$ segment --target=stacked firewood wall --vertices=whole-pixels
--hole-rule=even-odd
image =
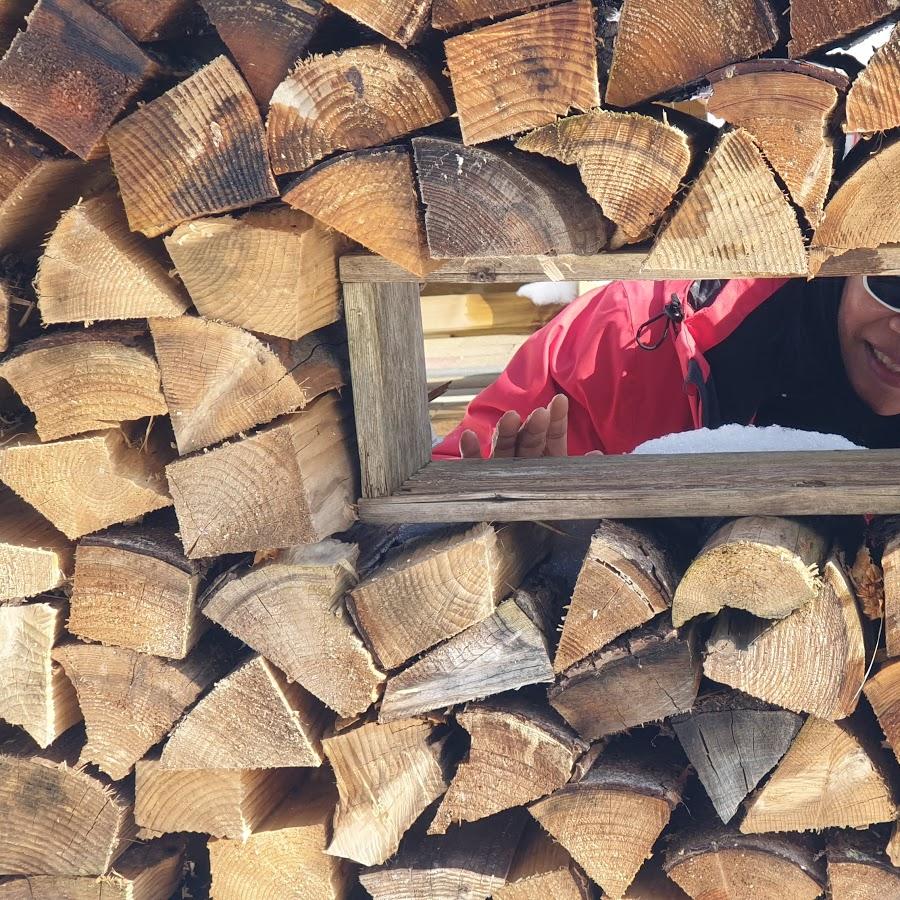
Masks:
[[[166,900],[169,896],[283,900],[482,898],[790,898],[900,897],[897,759],[900,748],[900,535],[889,521],[855,537],[844,523],[766,519],[656,525],[527,523],[382,530],[357,524],[358,470],[338,269],[341,254],[366,247],[421,278],[452,257],[540,256],[549,279],[566,278],[565,256],[640,247],[647,271],[689,277],[877,270],[900,237],[900,32],[891,24],[897,0],[794,0],[789,11],[773,0],[625,0],[624,5],[586,0],[10,0],[0,6],[0,686],[0,900]],[[871,26],[884,29],[882,45],[865,67],[825,52]],[[531,331],[552,311],[516,307],[516,326]],[[841,162],[845,134],[862,140]]]

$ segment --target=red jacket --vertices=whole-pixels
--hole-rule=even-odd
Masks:
[[[494,427],[503,412],[512,409],[524,417],[562,392],[570,399],[568,446],[570,455],[582,455],[593,449],[609,454],[627,453],[648,439],[703,427],[702,395],[710,372],[704,354],[731,334],[748,315],[786,283],[784,279],[744,279],[725,282],[664,281],[616,282],[582,296],[526,341],[497,380],[473,400],[462,423],[434,449],[433,459],[458,458],[460,432],[471,428],[479,437],[484,455],[489,455]],[[647,351],[638,344],[637,335],[643,324],[655,320],[640,336],[645,345],[661,341],[657,349]]]

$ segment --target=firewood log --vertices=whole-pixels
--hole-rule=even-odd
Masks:
[[[8,489],[0,489],[0,602],[29,598],[60,587],[71,574],[73,565],[73,547],[66,537],[39,514]]]
[[[673,624],[679,626],[699,615],[718,612],[724,607],[746,610],[759,618],[780,619],[812,602],[821,587],[821,567],[828,549],[828,540],[822,531],[800,520],[754,516],[727,521],[712,534],[677,586],[672,605]]]
[[[11,333],[13,329],[12,323],[13,311],[13,307],[15,303],[16,295],[11,285],[5,280],[0,280],[0,352],[4,353],[9,349]]]
[[[529,812],[572,856],[584,869],[590,878],[612,897],[622,897],[645,860],[651,856],[653,846],[679,802],[687,767],[666,757],[666,750],[659,746],[652,750],[630,743],[602,754],[583,778],[558,790],[546,798],[530,805]]]
[[[443,120],[449,116],[450,111],[440,89],[423,63],[416,58],[388,44],[375,44],[345,50],[322,56],[313,56],[301,61],[277,88],[272,96],[266,125],[269,151],[275,173],[301,172],[335,152],[366,149],[386,143]]]
[[[350,871],[348,862],[324,852],[330,838],[333,813],[338,799],[331,777],[305,782],[284,800],[253,834],[245,839],[211,839],[208,844],[212,878],[212,895],[221,900],[344,900],[349,893]]]
[[[722,822],[727,823],[733,818],[743,800],[784,756],[802,724],[802,718],[798,714],[776,708],[736,692],[716,692],[699,699],[690,713],[674,717],[671,723],[684,750]]]
[[[177,537],[164,528],[141,525],[115,528],[84,537],[79,541],[75,554],[75,568],[67,628],[73,634],[86,640],[174,659],[183,659],[203,634],[208,623],[197,608],[197,593],[201,567],[185,557]]]
[[[299,57],[303,54],[314,35],[327,9],[320,0],[256,0],[251,4],[234,0],[200,0],[202,6],[219,35],[230,51],[260,106],[264,107],[268,104],[273,92]]]
[[[297,784],[303,769],[220,770],[172,770],[162,767],[157,752],[137,762],[135,769],[135,822],[151,833],[184,832],[201,832],[212,836],[244,840],[253,833]]]
[[[227,671],[228,656],[211,634],[183,660],[169,660],[128,649],[76,642],[64,642],[53,651],[53,659],[61,665],[75,689],[85,721],[87,741],[81,752],[80,764],[94,763],[114,780],[125,779],[140,758],[168,733],[175,723],[207,687]]]
[[[455,898],[488,898],[505,884],[527,818],[517,809],[455,829],[447,835],[423,837],[419,831],[412,832],[401,846],[399,854],[383,866],[363,870],[359,880],[374,900],[451,900]]]
[[[890,530],[886,537],[881,561],[884,581],[884,619],[886,652],[889,657],[900,656],[900,530],[895,526],[889,526]]]
[[[744,835],[719,827],[702,827],[677,834],[665,854],[664,868],[669,878],[674,881],[694,900],[718,897],[728,900],[751,897],[757,900],[815,900],[823,894],[826,883],[825,871],[814,846],[804,839],[794,836],[770,835]]]
[[[190,219],[243,207],[277,196],[277,188],[268,162],[263,125],[255,100],[237,70],[227,58],[222,55],[196,73],[124,119],[109,131],[108,142],[131,230],[155,237]]]
[[[824,719],[837,720],[848,716],[856,707],[866,666],[864,637],[859,612],[848,577],[836,559],[832,558],[825,564],[822,588],[807,605],[773,624],[764,624],[741,613],[724,614],[718,618],[707,646],[704,672],[709,678],[795,712],[806,712]]]
[[[356,20],[388,38],[407,47],[418,40],[429,23],[431,2],[427,0],[329,0],[330,4]]]
[[[845,831],[836,834],[829,840],[826,851],[829,894],[830,900],[880,900],[900,894],[900,870],[895,868],[885,854],[876,837],[869,832]]]
[[[114,423],[132,421],[148,416],[167,415],[168,409],[160,385],[160,370],[154,357],[147,330],[141,325],[112,325],[85,329],[56,331],[21,344],[0,360],[0,378],[6,380],[35,415],[37,436],[44,442],[109,427]]]
[[[586,875],[574,862],[566,850],[546,833],[535,821],[528,825],[518,847],[506,880],[506,884],[493,892],[491,900],[545,900],[550,897],[556,900],[591,900],[594,895]]]
[[[45,444],[39,443],[36,437],[25,435],[6,445],[0,452],[0,479],[67,536],[72,539],[171,505],[159,456],[155,451],[130,445],[121,429],[109,429]]]
[[[6,252],[16,252],[30,261],[40,254],[46,233],[55,226],[60,214],[83,196],[87,196],[108,185],[112,177],[106,165],[100,162],[86,163],[62,152],[51,142],[8,114],[0,117],[0,244]]]
[[[487,142],[551,123],[573,109],[587,111],[600,105],[593,7],[588,0],[572,0],[564,3],[470,31],[447,40],[445,46],[448,67],[464,142],[469,145]]]
[[[897,9],[896,0],[834,0],[826,6],[814,0],[791,0],[790,15],[791,40],[788,46],[791,57],[804,56],[817,49],[833,43],[888,16]]]
[[[882,666],[875,675],[868,679],[863,690],[875,713],[889,745],[900,762],[900,660],[893,660]]]
[[[337,257],[345,241],[304,213],[280,205],[258,207],[241,215],[201,219],[179,226],[165,241],[166,248],[201,315],[265,334],[296,340],[341,318],[340,293],[337,271]]]
[[[651,531],[620,523],[607,521],[602,523],[591,539],[587,554],[578,576],[570,604],[566,613],[554,661],[554,671],[560,673],[623,634],[644,624],[670,607],[677,582],[676,567],[669,551]]]
[[[492,19],[518,12],[524,12],[542,5],[543,0],[432,0],[432,25],[435,29],[446,30],[455,30],[462,26],[482,20]]]
[[[900,126],[900,26],[895,26],[888,41],[877,50],[867,66],[856,78],[847,97],[844,130],[849,133],[873,133],[887,131]]]
[[[259,769],[320,766],[323,761],[321,742],[322,735],[331,718],[320,703],[298,684],[288,681],[280,671],[258,654],[254,654],[218,683],[174,728],[162,751],[161,760],[163,767],[177,769]]]
[[[691,163],[691,141],[686,133],[666,123],[644,115],[596,110],[587,114],[568,117],[529,133],[515,142],[518,148],[554,158],[563,163],[577,165],[588,193],[622,232],[626,242],[638,241],[659,221],[672,202]]]
[[[183,455],[237,435],[304,406],[306,398],[300,386],[274,351],[253,335],[235,326],[192,316],[183,316],[173,319],[153,319],[150,324],[165,396],[179,453]],[[0,377],[4,369],[0,363]]]
[[[104,137],[115,119],[126,109],[157,71],[157,65],[111,22],[82,0],[40,0],[28,19],[28,28],[16,36],[8,52],[0,61],[0,101],[83,159],[105,154]]]
[[[820,222],[834,171],[835,139],[832,118],[848,85],[846,77],[832,69],[805,62],[794,63],[784,60],[761,60],[727,67],[707,76],[712,85],[712,95],[706,104],[709,112],[733,125],[749,132],[760,146],[766,158],[784,181],[795,203],[803,209],[809,223],[814,227]]]
[[[862,613],[868,620],[879,621],[885,617],[885,595],[884,576],[882,567],[874,558],[870,547],[863,543],[859,547],[852,566],[848,573]]]
[[[293,207],[305,212],[376,253],[422,277],[439,265],[429,259],[424,224],[420,215],[418,194],[410,151],[402,147],[389,147],[342,154],[312,168],[292,182],[283,193],[283,200]]]
[[[850,250],[876,248],[881,245],[900,242],[900,146],[900,140],[896,139],[868,156],[866,162],[839,187],[826,206],[824,218],[814,233],[810,253],[810,273],[816,275],[825,262]],[[879,215],[872,216],[871,209],[879,209]]]
[[[533,684],[553,682],[553,671],[550,659],[550,637],[559,605],[554,591],[539,583],[521,588],[509,599],[503,602],[491,616],[471,626],[430,651],[406,669],[388,679],[379,713],[379,721],[389,721],[451,706]]]
[[[83,739],[80,729],[73,729],[46,750],[34,753],[33,745],[18,735],[0,742],[0,871],[8,874],[34,875],[97,876],[105,874],[135,838],[136,830],[133,814],[133,797],[130,787],[113,784],[108,778],[76,766]]]
[[[456,141],[439,138],[421,137],[413,140],[419,183],[425,205],[425,224],[431,258],[476,257],[543,254],[591,254],[605,246],[611,229],[600,209],[564,171],[547,161],[497,147],[467,147]]]
[[[755,275],[774,274],[807,274],[806,251],[797,216],[748,132],[739,129],[725,133],[701,173],[658,238],[645,264],[646,269],[681,269],[695,273],[721,273],[723,268],[735,274]]]
[[[304,411],[284,417],[252,435],[209,451],[177,460],[165,469],[177,513],[186,556],[196,558],[318,541],[350,526],[355,518],[356,488],[349,417],[344,404],[331,394],[318,399]]]
[[[153,900],[174,895],[181,879],[184,860],[184,842],[178,838],[169,836],[147,843],[135,844],[120,856],[110,871],[99,876],[33,875],[20,877],[0,878],[0,900],[108,900]]]
[[[669,616],[664,614],[651,621],[648,625],[624,636],[562,673],[549,691],[550,704],[587,740],[593,740],[690,710],[697,694],[701,672],[691,632],[682,637],[672,628]]]
[[[768,0],[737,0],[730,5],[726,16],[716,0],[693,0],[676,8],[664,0],[626,0],[618,24],[605,99],[608,104],[621,107],[630,106],[694,81],[712,70],[763,53],[773,47],[779,38],[778,17]]]
[[[384,668],[394,669],[414,656],[492,615],[500,601],[518,586],[531,567],[540,562],[548,548],[548,531],[540,525],[515,523],[496,527],[484,524],[427,530],[394,548],[383,560],[379,569],[350,589],[350,610],[364,638]]]
[[[452,751],[446,729],[441,725],[421,719],[409,719],[385,724],[366,722],[322,740],[324,751],[334,770],[340,799],[334,816],[333,835],[326,852],[370,866],[382,863],[396,852],[402,837],[424,810],[448,788]]]
[[[0,606],[0,667],[4,689],[0,694],[0,718],[12,724],[20,726],[44,749],[83,717],[72,684],[52,657],[53,648],[64,634],[65,604],[61,599],[16,606]]]
[[[290,680],[297,682],[342,716],[349,717],[361,714],[377,700],[385,675],[374,666],[371,655],[360,639],[344,606],[344,595],[356,580],[357,547],[330,540],[287,550],[242,574],[225,579],[204,598],[203,614],[278,666]]]
[[[114,193],[105,193],[78,203],[66,211],[53,231],[40,260],[35,284],[41,317],[45,324],[64,322],[89,322],[100,320],[179,316],[189,307],[190,301],[177,281],[170,276],[168,261],[158,244],[130,231],[121,201]]]
[[[897,866],[900,864],[900,821],[894,824],[887,846],[885,850],[886,854],[891,861],[892,865]]]
[[[472,706],[456,714],[456,721],[469,732],[471,741],[468,757],[460,764],[429,828],[429,834],[443,834],[455,823],[478,820],[513,807],[526,804],[552,793],[569,781],[576,761],[588,748],[566,724],[548,708],[535,702],[512,695]]]
[[[820,830],[829,827],[864,827],[874,823],[892,821],[897,817],[898,810],[882,751],[865,733],[864,724],[858,717],[835,723],[810,717],[800,730],[788,751],[765,784],[751,796],[740,829],[745,834],[764,832]]]
[[[688,900],[689,895],[684,892],[680,887],[665,874],[662,868],[661,853],[658,853],[644,864],[624,895],[622,900]],[[604,894],[602,900],[609,900],[609,896]]]

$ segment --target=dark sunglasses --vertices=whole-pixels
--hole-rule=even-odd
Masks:
[[[864,276],[863,281],[864,286],[869,295],[879,303],[895,312],[900,313],[900,276]]]

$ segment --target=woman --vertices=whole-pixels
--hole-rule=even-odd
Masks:
[[[618,282],[580,297],[521,347],[499,378],[470,404],[463,422],[434,450],[434,458],[524,457],[628,453],[644,441],[671,433],[732,423],[782,426],[841,435],[870,448],[900,447],[900,276],[858,276],[845,279]]]

